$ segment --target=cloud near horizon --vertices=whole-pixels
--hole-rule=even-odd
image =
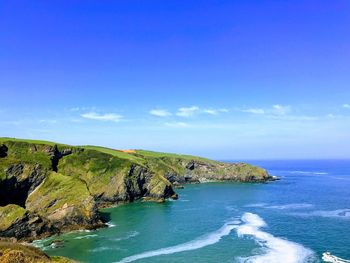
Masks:
[[[101,121],[112,122],[119,122],[124,117],[121,115],[113,113],[109,113],[101,114],[94,112],[89,112],[87,113],[81,114],[80,116],[86,119]]]

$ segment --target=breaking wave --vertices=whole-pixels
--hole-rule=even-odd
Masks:
[[[237,227],[237,224],[241,222],[235,220],[229,222],[225,224],[218,230],[188,242],[174,246],[163,248],[156,250],[149,251],[131,256],[125,258],[117,263],[123,263],[132,262],[141,259],[153,257],[163,255],[172,254],[186,251],[195,250],[214,244],[220,241],[222,237],[229,235],[232,230]]]
[[[299,244],[280,238],[274,236],[259,229],[267,225],[262,218],[255,214],[251,213],[246,213],[241,217],[244,224],[237,227],[237,233],[239,237],[248,236],[253,237],[256,241],[262,248],[263,254],[257,255],[252,256],[244,258],[238,258],[239,262],[252,263],[278,263],[282,262],[287,263],[293,263],[312,262],[314,259],[314,253],[310,250],[306,248]]]

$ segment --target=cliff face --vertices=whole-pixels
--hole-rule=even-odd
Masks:
[[[173,188],[186,183],[196,183],[217,180],[229,180],[245,182],[264,182],[271,179],[265,170],[246,164],[227,164],[197,157],[142,151],[131,151],[127,153],[106,148],[89,146],[81,147],[76,147],[45,142],[38,142],[4,139],[0,139],[0,236],[32,239],[65,231],[99,227],[103,225],[103,221],[98,211],[98,207],[108,206],[122,202],[127,202],[142,198],[146,200],[162,201],[168,198],[178,198]]]

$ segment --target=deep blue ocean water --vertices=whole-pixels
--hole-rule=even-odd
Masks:
[[[137,202],[103,210],[111,216],[110,227],[90,232],[76,232],[36,242],[36,245],[42,247],[48,254],[66,256],[84,262],[264,262],[268,263],[317,262],[323,262],[321,258],[323,252],[328,251],[341,258],[350,259],[350,160],[323,160],[311,161],[251,161],[249,162],[264,167],[272,175],[279,176],[282,180],[264,184],[213,183],[190,185],[178,191],[180,197],[178,201],[170,201],[163,203]],[[64,239],[64,247],[54,248],[50,246],[52,239]]]

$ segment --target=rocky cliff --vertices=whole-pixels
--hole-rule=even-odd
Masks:
[[[120,151],[101,147],[87,146],[78,147],[47,142],[0,138],[0,236],[21,239],[33,239],[75,229],[90,229],[105,225],[98,209],[99,207],[110,206],[122,202],[129,202],[142,198],[146,200],[163,201],[168,198],[176,199],[177,195],[174,190],[174,186],[179,187],[186,183],[198,183],[212,181],[266,182],[271,178],[264,169],[243,163],[229,164],[192,156],[161,153],[137,150],[129,151]]]

